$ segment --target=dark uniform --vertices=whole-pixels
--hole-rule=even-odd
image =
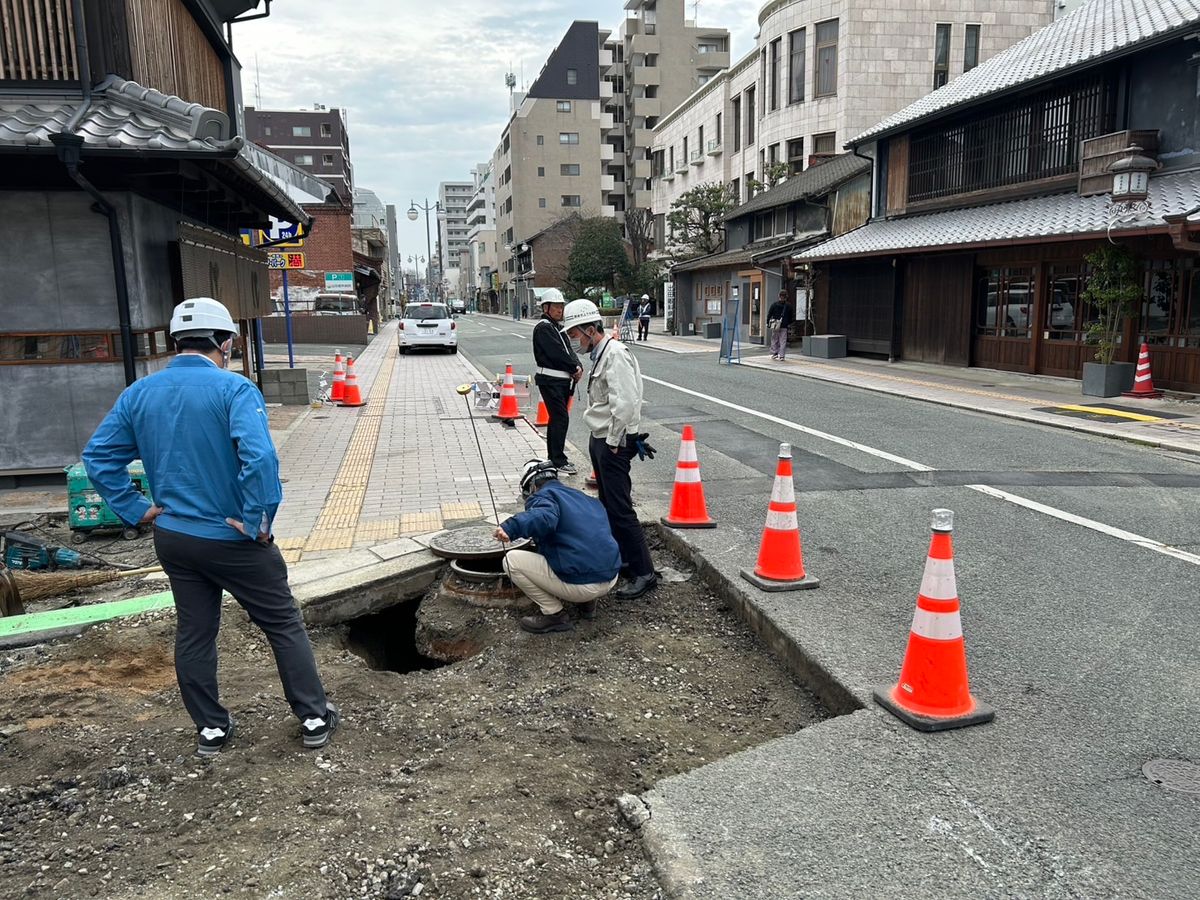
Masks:
[[[535,380],[548,411],[549,423],[547,430],[547,458],[556,466],[565,466],[568,461],[564,450],[569,422],[567,405],[574,388],[573,374],[580,368],[580,361],[556,322],[544,313],[533,330],[533,347],[536,367]]]

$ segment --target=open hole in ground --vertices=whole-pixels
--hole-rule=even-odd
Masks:
[[[381,611],[346,621],[345,643],[348,649],[361,658],[374,670],[408,673],[439,668],[446,663],[421,654],[416,642],[417,614],[422,598],[418,597],[401,601]]]

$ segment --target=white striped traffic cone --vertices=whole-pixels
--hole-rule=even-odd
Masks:
[[[683,429],[669,514],[661,519],[663,524],[677,528],[712,528],[717,524],[708,514],[702,483],[693,427],[686,424]]]
[[[778,465],[757,562],[753,571],[742,569],[742,576],[760,589],[771,592],[817,588],[820,580],[807,573],[804,567],[794,492],[791,445],[783,442],[780,446]]]
[[[1152,399],[1162,397],[1163,392],[1154,388],[1151,371],[1150,351],[1147,343],[1143,342],[1140,349],[1133,388],[1131,391],[1122,392],[1122,396],[1143,399]]]

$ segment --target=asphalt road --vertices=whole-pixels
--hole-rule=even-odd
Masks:
[[[863,709],[662,783],[649,797],[666,870],[705,880],[697,896],[1193,897],[1194,860],[1200,856],[1200,803],[1195,795],[1168,791],[1140,776],[1142,764],[1156,757],[1200,762],[1200,673],[1195,642],[1200,626],[1200,458],[754,369],[720,366],[714,353],[675,355],[635,346],[646,382],[646,424],[661,452],[654,462],[634,463],[635,496],[646,513],[665,510],[682,424],[695,425],[706,495],[718,528],[686,535],[712,565],[736,584],[739,569],[754,564],[780,441],[794,445],[797,499],[807,568],[823,581],[818,591],[787,595],[748,594],[760,613],[797,643],[812,666],[848,689]],[[940,735],[922,735],[903,727],[870,700],[872,687],[896,680],[929,538],[929,509],[943,506],[956,510],[956,564],[973,690],[998,709],[995,723]],[[530,372],[529,323],[468,316],[459,320],[461,351],[483,370]],[[586,447],[586,433],[575,415],[571,442]]]

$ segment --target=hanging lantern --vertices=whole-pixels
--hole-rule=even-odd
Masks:
[[[1147,200],[1150,174],[1158,168],[1158,164],[1155,160],[1143,155],[1142,148],[1136,145],[1128,147],[1121,159],[1111,165],[1109,169],[1113,176],[1112,199],[1114,203],[1140,203]]]

